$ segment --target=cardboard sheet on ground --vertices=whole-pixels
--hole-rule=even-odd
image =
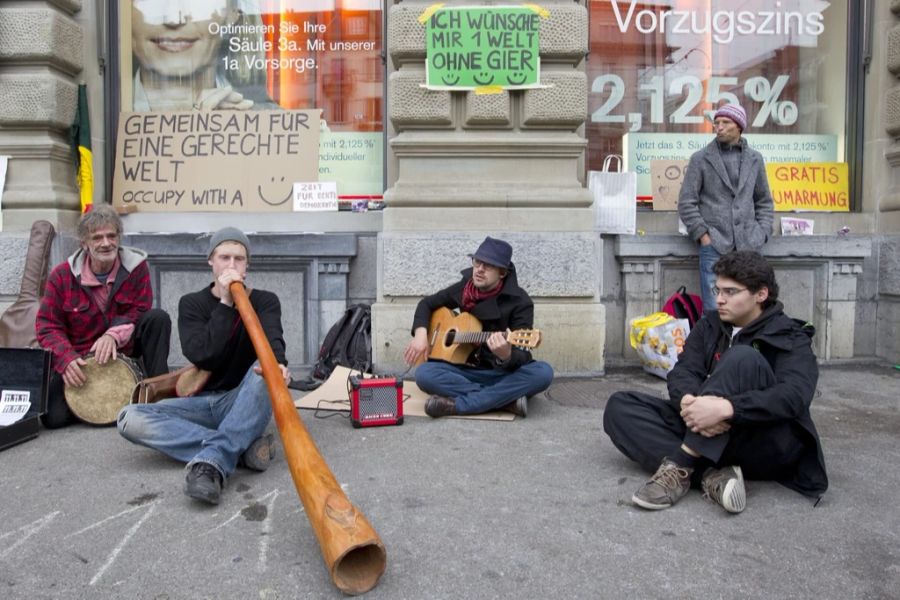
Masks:
[[[347,381],[349,376],[354,375],[359,376],[359,372],[337,365],[328,380],[315,390],[308,392],[303,392],[291,389],[295,406],[299,408],[350,412],[350,408]],[[425,402],[429,395],[418,388],[414,381],[404,381],[403,389],[404,401],[403,411],[405,416],[414,416],[427,417],[424,410]],[[512,413],[497,411],[478,415],[461,415],[454,418],[507,421],[511,421],[516,418]]]

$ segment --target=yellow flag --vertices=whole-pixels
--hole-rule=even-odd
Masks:
[[[87,88],[85,84],[80,84],[78,95],[78,104],[74,122],[71,128],[71,140],[75,155],[76,174],[80,193],[81,212],[84,213],[90,210],[92,204],[94,180],[93,175],[90,125],[87,98]]]

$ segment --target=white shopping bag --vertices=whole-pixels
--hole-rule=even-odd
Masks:
[[[602,171],[589,171],[589,189],[593,192],[594,200],[594,217],[595,229],[601,233],[630,234],[636,234],[636,198],[637,184],[636,173],[630,172],[621,172],[622,164],[622,158],[617,155],[608,155],[604,161]],[[618,162],[617,172],[611,171],[612,161]]]

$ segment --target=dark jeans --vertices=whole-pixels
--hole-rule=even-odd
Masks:
[[[638,392],[615,392],[610,398],[604,412],[604,429],[616,447],[627,457],[637,462],[648,472],[654,472],[665,457],[671,457],[683,443],[704,458],[695,470],[695,482],[707,466],[739,465],[748,479],[779,479],[797,463],[803,451],[800,428],[790,420],[756,425],[734,425],[725,433],[708,438],[689,430],[675,407],[669,400]],[[775,376],[765,359],[750,346],[736,346],[723,353],[717,368],[702,387],[698,395],[714,395],[726,398],[745,391],[764,390],[775,383]]]
[[[152,309],[143,314],[135,326],[133,348],[130,357],[140,359],[143,373],[149,378],[169,371],[167,363],[171,331],[171,319],[167,313],[159,309]],[[49,386],[47,412],[40,417],[45,428],[52,429],[62,427],[78,420],[65,402],[65,387],[61,374],[54,370],[51,374]]]

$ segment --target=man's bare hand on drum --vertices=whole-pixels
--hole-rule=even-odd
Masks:
[[[87,365],[86,361],[81,358],[76,358],[69,363],[62,374],[62,377],[65,385],[72,387],[80,387],[86,383],[86,378],[80,367]]]
[[[216,279],[216,285],[219,293],[220,301],[232,307],[234,303],[230,290],[230,284],[235,281],[240,282],[244,281],[245,275],[236,270],[228,268],[224,270]]]
[[[117,357],[117,342],[110,334],[104,334],[95,342],[91,348],[91,352],[94,353],[96,362],[101,365],[105,364],[110,360],[115,360]]]

